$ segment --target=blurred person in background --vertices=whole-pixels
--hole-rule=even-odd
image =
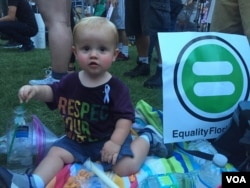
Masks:
[[[116,59],[116,61],[125,61],[129,60],[129,53],[128,44],[128,40],[125,29],[125,0],[109,0],[107,1],[108,5],[112,4],[114,8],[110,19],[116,26],[118,31],[119,36],[119,40],[118,47],[120,51]]]
[[[45,79],[37,80],[30,80],[28,84],[35,85],[40,85],[51,84],[55,82],[59,82],[61,78],[68,74],[68,70],[69,62],[71,58],[72,54],[72,41],[71,16],[71,12],[72,0],[35,0],[35,2],[38,7],[38,9],[41,14],[46,27],[48,31],[48,40],[50,52],[51,60],[51,72],[47,75]]]
[[[149,53],[150,37],[156,38],[155,44],[157,56],[159,60],[155,74],[145,81],[143,85],[150,88],[162,86],[162,65],[160,52],[157,34],[159,32],[169,32],[171,27],[170,6],[170,0],[125,0],[125,21],[126,25],[125,27],[127,36],[135,36],[135,42],[137,50],[138,56],[137,63],[136,67],[129,71],[124,73],[124,76],[127,76],[133,78],[140,76],[150,76]]]
[[[156,71],[154,75],[144,82],[144,86],[150,88],[161,88],[163,84],[162,81],[162,61],[160,56],[160,52],[158,52],[157,55],[157,57],[152,60],[158,62],[157,66]],[[183,6],[182,0],[170,0],[170,9],[171,7],[170,16],[170,25],[169,32],[175,32],[175,30],[177,19],[179,14],[183,8],[184,4]],[[155,46],[156,52],[160,50],[159,47],[156,47],[155,44],[158,40],[157,37],[158,39],[157,35],[154,34],[150,36],[150,42],[148,55],[149,57],[149,62],[151,62],[153,50]]]
[[[250,1],[248,0],[216,0],[215,3],[214,10],[210,27],[210,31],[227,33],[245,35],[248,39],[249,43],[250,41],[250,24],[249,20],[250,16]]]
[[[35,17],[35,15],[28,1],[26,0],[8,0],[8,8],[7,15],[4,16],[0,18],[0,33],[8,38],[10,40],[3,46],[7,48],[18,47],[19,47],[20,51],[25,52],[34,49],[34,45],[31,39],[30,40],[31,37],[36,35],[38,31],[38,26]]]

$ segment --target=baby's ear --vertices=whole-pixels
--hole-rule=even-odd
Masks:
[[[76,47],[73,45],[72,46],[72,51],[76,57],[77,54]]]

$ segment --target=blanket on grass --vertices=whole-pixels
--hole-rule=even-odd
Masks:
[[[141,168],[137,173],[130,176],[124,177],[120,177],[114,173],[110,171],[105,173],[107,177],[111,179],[119,188],[137,188],[147,177],[157,175],[161,175],[171,173],[183,173],[196,172],[201,167],[195,162],[194,157],[182,151],[177,148],[176,147],[173,156],[167,159],[165,158],[160,158],[153,156],[148,156],[146,160]],[[107,188],[106,184],[99,178],[90,171],[83,164],[75,163],[70,165],[66,165],[53,179],[47,186],[46,188],[85,188],[89,187],[102,188]],[[230,164],[227,164],[223,170],[224,171],[235,171],[234,167]],[[83,170],[87,172],[91,177],[84,178],[79,175]],[[164,182],[165,186],[170,186],[175,182],[172,182],[170,178]]]
[[[178,147],[174,147],[174,151],[173,156],[167,159],[165,158],[159,158],[155,156],[148,156],[145,161],[141,168],[137,173],[130,176],[125,177],[121,177],[110,171],[108,172],[103,172],[107,178],[116,184],[120,188],[135,188],[139,187],[142,182],[148,177],[153,176],[159,176],[164,174],[175,173],[190,173],[195,172],[199,170],[200,166],[195,159],[195,157],[187,153]],[[104,188],[108,187],[104,182],[89,169],[83,164],[75,163],[74,164],[66,165],[49,183],[46,188],[88,188],[86,187]],[[162,122],[162,111],[155,109],[144,101],[142,100],[137,103],[136,108],[136,119],[133,125],[134,133],[135,135],[137,130],[143,129],[145,125],[150,124],[154,126],[160,133],[163,133]],[[175,183],[172,180],[167,178],[168,179],[164,179],[164,187],[169,187]],[[230,164],[227,164],[222,171],[236,171],[234,167]],[[187,149],[188,145],[188,141],[184,143],[177,143],[183,148]],[[97,163],[94,164],[102,171],[103,171],[101,166]]]

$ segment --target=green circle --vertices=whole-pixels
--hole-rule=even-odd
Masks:
[[[221,46],[214,44],[206,44],[208,45],[203,45],[196,48],[191,52],[187,58],[186,62],[184,63],[182,75],[182,83],[184,91],[189,101],[197,108],[205,112],[212,113],[218,113],[223,112],[231,108],[238,101],[241,96],[243,90],[244,84],[243,79],[243,74],[239,63],[236,59],[233,54],[226,49]],[[235,87],[234,92],[230,95],[208,96],[198,96],[194,93],[194,89],[195,84],[202,82],[222,82],[224,81],[231,82]],[[230,74],[226,75],[197,75],[193,74],[192,68],[195,62],[204,62],[206,63],[213,62],[216,61],[227,61],[231,63],[233,70]],[[212,55],[206,55],[208,54],[214,54]]]

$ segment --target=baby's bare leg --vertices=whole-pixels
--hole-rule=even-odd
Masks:
[[[33,174],[35,174],[41,177],[46,185],[64,166],[65,164],[69,164],[74,162],[74,158],[72,154],[62,148],[56,147],[52,147],[46,156],[41,162],[35,170]]]

